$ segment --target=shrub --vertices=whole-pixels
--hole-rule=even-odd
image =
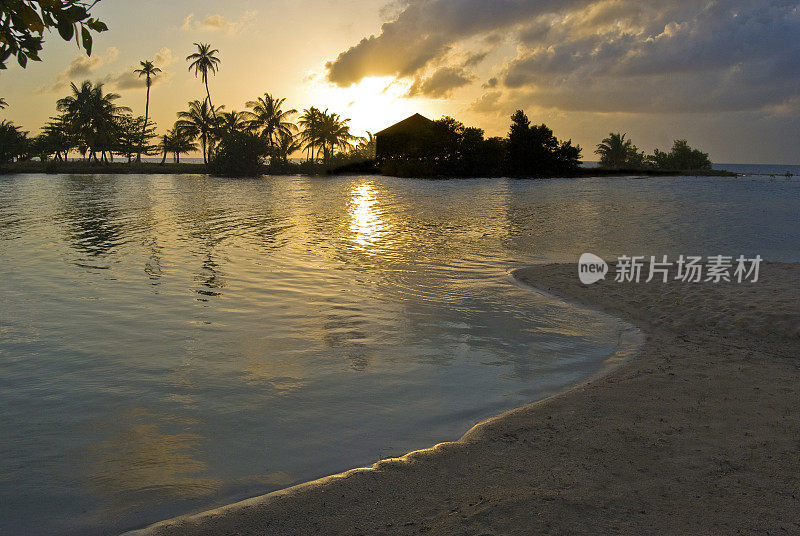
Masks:
[[[264,162],[269,153],[269,144],[263,137],[247,132],[233,132],[224,135],[209,163],[209,170],[212,175],[227,177],[251,177],[260,176],[264,170]]]
[[[668,153],[656,149],[653,154],[647,158],[649,164],[656,169],[686,171],[709,170],[713,168],[708,154],[696,149],[691,148],[688,144],[686,140],[675,140],[673,146],[672,150]]]

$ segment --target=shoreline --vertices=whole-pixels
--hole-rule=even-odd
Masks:
[[[634,325],[625,321],[624,329],[619,332],[619,343],[616,349],[604,359],[601,369],[556,393],[486,418],[473,425],[458,439],[415,450],[398,457],[386,458],[368,466],[358,467],[238,501],[198,513],[182,515],[151,524],[145,527],[125,532],[121,536],[150,536],[158,533],[159,527],[185,523],[194,525],[204,520],[228,513],[235,515],[238,510],[256,506],[266,501],[272,501],[326,485],[331,482],[364,472],[379,471],[387,464],[412,462],[415,457],[434,453],[438,449],[459,443],[472,434],[478,433],[481,427],[494,421],[502,419],[507,415],[580,389],[607,376],[636,357],[646,342],[646,334]],[[551,294],[533,286],[516,277],[515,273],[522,269],[513,269],[507,275],[512,283],[528,291],[537,293],[551,299],[566,302],[573,306],[594,311],[604,315],[612,316],[601,310]]]
[[[89,175],[130,174],[196,174],[205,175],[209,174],[206,164],[188,162],[184,163],[130,162],[113,162],[100,164],[81,161],[57,162],[24,161],[0,165],[0,176],[19,174],[66,174]],[[684,176],[736,178],[742,175],[723,170],[682,171],[678,170],[580,168],[578,170],[564,174],[556,174],[544,176],[518,177],[480,177],[434,176],[417,178],[436,179],[481,178],[512,178],[521,180],[532,179],[560,178],[613,177],[663,177]],[[272,169],[265,165],[263,176],[299,175],[310,176],[343,175],[382,175],[379,170],[370,167],[356,166],[345,166],[326,171],[324,168],[311,166],[315,172],[309,172],[309,164],[292,163],[287,167]]]
[[[590,379],[563,392],[480,422],[456,441],[247,500],[204,513],[171,519],[127,534],[131,536],[190,534],[415,534],[424,532],[449,534],[608,533],[638,534],[645,532],[706,534],[800,529],[795,512],[800,511],[800,420],[795,407],[800,393],[800,302],[797,298],[800,264],[766,263],[762,281],[752,285],[622,285],[607,281],[588,288],[579,284],[572,265],[542,265],[513,271],[514,279],[545,293],[620,317],[644,331],[647,338],[637,354],[603,376]]]

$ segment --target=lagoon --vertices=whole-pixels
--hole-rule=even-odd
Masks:
[[[522,265],[552,261],[574,262],[584,251],[601,255],[758,254],[769,260],[800,261],[800,180],[796,178],[594,178],[527,181],[488,179],[433,181],[364,176],[322,178],[284,177],[230,181],[200,175],[0,176],[0,476],[0,534],[111,534],[167,517],[208,508],[456,438],[481,419],[559,391],[602,369],[628,327],[613,318],[538,295],[513,284],[506,272]]]

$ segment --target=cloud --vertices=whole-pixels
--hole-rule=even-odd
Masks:
[[[56,92],[68,87],[69,83],[80,79],[89,77],[100,68],[116,61],[119,55],[119,50],[113,46],[106,49],[106,51],[101,55],[88,56],[79,54],[69,63],[65,69],[57,74],[55,82],[50,85],[44,86],[39,89],[39,93]]]
[[[443,98],[448,96],[453,90],[470,84],[476,77],[468,73],[460,67],[445,67],[439,69],[430,76],[426,78],[417,78],[408,91],[408,96],[412,97],[419,95],[434,98]]]
[[[382,25],[380,34],[364,38],[361,42],[340,54],[336,59],[327,64],[329,80],[341,86],[349,86],[368,76],[411,76],[426,67],[430,62],[447,54],[457,42],[478,35],[490,35],[499,29],[516,25],[520,21],[550,10],[569,6],[585,4],[588,0],[494,0],[490,2],[483,0],[411,0],[395,19]]]
[[[102,82],[110,87],[118,90],[137,89],[146,87],[146,79],[133,72],[141,66],[137,64],[128,67],[125,71],[109,74],[101,80]],[[166,67],[172,63],[174,58],[172,52],[169,48],[164,47],[159,52],[154,55],[153,60],[154,65],[162,70],[153,80],[153,86],[164,82],[169,79],[170,75]]]
[[[238,21],[232,21],[219,14],[214,14],[208,15],[201,20],[194,20],[194,13],[189,14],[184,20],[180,30],[185,31],[196,31],[225,32],[231,34],[237,34],[251,24],[257,13],[254,11],[248,11],[243,14]]]
[[[169,48],[165,47],[155,54],[153,61],[155,65],[162,69],[172,63],[174,59],[172,51]]]
[[[470,109],[479,113],[492,112],[498,111],[500,108],[500,100],[502,96],[502,93],[498,91],[491,91],[482,95],[481,97],[471,104]]]
[[[533,24],[522,36],[522,51],[507,65],[502,80],[507,89],[525,94],[541,105],[570,110],[642,112],[647,111],[675,111],[679,112],[755,110],[778,105],[800,94],[800,43],[795,37],[800,31],[800,15],[796,2],[779,1],[770,3],[742,0],[698,4],[643,2],[635,4],[626,0],[607,0],[582,13],[555,19],[544,32]]]
[[[333,83],[346,87],[367,76],[389,75],[413,81],[413,95],[448,91],[446,73],[454,83],[456,70],[475,66],[494,57],[490,78],[482,82],[487,94],[472,105],[474,110],[508,112],[508,107],[522,104],[568,111],[623,112],[679,112],[756,110],[797,110],[800,79],[800,4],[797,0],[703,0],[495,0],[409,0],[394,18],[382,26],[378,34],[366,37],[327,64],[327,77]],[[466,60],[456,52],[477,42],[487,49]],[[459,81],[463,86],[473,81],[465,78]]]

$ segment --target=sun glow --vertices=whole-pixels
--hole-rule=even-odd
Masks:
[[[318,77],[312,83],[308,101],[316,103],[317,107],[338,113],[345,118],[350,118],[351,131],[356,135],[364,135],[367,131],[375,133],[415,113],[422,113],[430,116],[435,114],[432,104],[423,100],[405,98],[409,85],[392,77],[369,77],[347,88],[340,88]]]
[[[373,184],[367,182],[351,189],[351,199],[349,205],[349,211],[351,218],[350,230],[357,245],[366,252],[371,252],[372,248],[377,244],[383,234],[384,224],[380,212],[375,208],[378,203]]]

